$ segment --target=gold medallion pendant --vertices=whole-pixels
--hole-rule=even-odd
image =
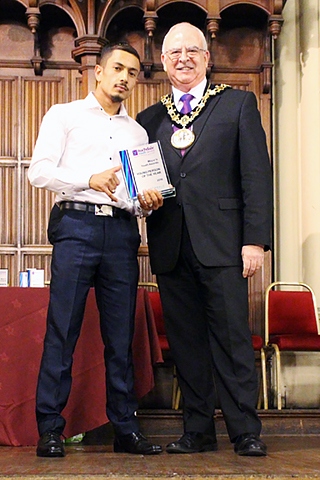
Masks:
[[[171,138],[171,143],[173,147],[180,149],[185,149],[189,147],[193,143],[195,139],[195,135],[191,130],[184,128],[176,130],[172,135]]]

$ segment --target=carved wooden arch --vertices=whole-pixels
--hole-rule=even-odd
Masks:
[[[22,4],[25,8],[32,7],[37,7],[39,2],[39,0],[16,0],[16,2]]]
[[[130,2],[119,2],[116,0],[110,3],[103,11],[97,26],[97,32],[99,37],[106,37],[109,41],[108,29],[117,16],[125,11],[134,8],[141,11],[142,18],[144,22],[146,35],[144,41],[144,58],[142,59],[142,63],[145,73],[145,77],[149,77],[153,63],[151,56],[147,53],[149,52],[150,38],[152,36],[152,32],[156,25],[154,21],[151,25],[150,23],[148,14],[146,14],[146,10],[150,5],[143,0],[138,0]],[[156,13],[152,12],[151,14],[152,18],[156,17]],[[141,28],[143,28],[143,22],[141,22]],[[120,37],[119,40],[123,40]]]
[[[62,5],[60,5],[53,1],[47,0],[40,0],[41,6],[45,4],[50,4],[56,6],[58,6],[68,14],[73,22],[75,26],[78,36],[86,35],[85,34],[87,30],[84,18],[80,10],[79,5],[75,0],[69,0]],[[70,3],[70,6],[67,4]]]
[[[284,3],[280,0],[248,0],[244,1],[234,0],[188,0],[176,2],[175,0],[138,0],[130,2],[119,2],[116,0],[107,5],[101,12],[97,26],[97,37],[108,37],[108,27],[118,14],[130,8],[138,8],[145,12],[143,18],[145,34],[144,56],[142,63],[145,77],[149,78],[152,71],[156,68],[152,54],[152,45],[154,33],[156,31],[161,11],[166,8],[174,5],[178,8],[182,5],[192,5],[196,8],[203,11],[206,19],[206,24],[202,27],[206,31],[209,47],[211,49],[211,43],[218,33],[221,19],[221,13],[234,6],[247,5],[253,6],[266,13],[266,24],[271,35],[276,38],[280,32],[282,23],[282,18],[281,14]],[[264,92],[269,91],[270,83],[266,78]],[[270,40],[266,39],[265,50],[270,50]],[[270,62],[269,55],[265,54],[264,64],[266,65]]]
[[[273,31],[270,27],[270,11],[265,8],[262,8],[258,2],[249,0],[245,2],[239,2],[233,1],[225,2],[225,6],[221,9],[220,13],[221,15],[219,23],[223,18],[225,13],[232,10],[233,7],[251,7],[253,11],[255,10],[260,12],[265,19],[264,24],[265,31],[263,37],[263,46],[261,50],[263,57],[260,66],[262,79],[261,86],[261,93],[265,94],[269,94],[271,91],[271,74],[272,70],[271,53],[271,37],[269,36],[274,36],[275,39],[277,35],[272,35],[280,32],[281,25],[280,23],[279,29]]]
[[[207,12],[208,27],[209,31],[214,35],[217,31],[219,27],[220,15],[222,11],[234,5],[252,5],[266,12],[269,17],[269,23],[270,33],[275,37],[280,33],[282,22],[283,24],[282,11],[286,0],[247,0],[243,1],[235,0],[204,0],[200,1],[186,0],[182,3],[188,3],[193,4]],[[146,0],[146,12],[156,12],[163,7],[175,3],[175,0]]]
[[[87,31],[86,24],[78,4],[77,4],[76,0],[69,0],[62,3],[55,0],[29,0],[29,6],[32,3],[37,3],[40,10],[41,15],[41,8],[46,5],[50,5],[56,8],[63,10],[71,19],[75,27],[78,36],[84,35]]]
[[[44,60],[41,55],[41,40],[39,37],[39,29],[41,22],[41,8],[45,5],[51,5],[55,8],[58,8],[64,11],[71,19],[77,32],[78,36],[86,33],[85,23],[78,6],[74,0],[69,0],[71,5],[68,5],[66,1],[64,4],[58,3],[53,0],[29,0],[29,2],[24,2],[17,0],[18,2],[23,4],[26,8],[26,13],[27,23],[34,37],[34,54],[31,60],[34,69],[35,75],[42,75]]]
[[[272,36],[275,38],[279,35],[283,21],[282,15],[282,11],[286,0],[247,0],[243,1],[235,0],[200,0],[196,1],[192,0],[185,0],[183,3],[193,4],[202,9],[207,13],[207,28],[213,39],[219,29],[219,23],[221,19],[220,15],[222,11],[234,5],[242,5],[250,4],[264,11],[268,14],[269,30]],[[165,6],[175,3],[175,0],[146,0],[145,9],[146,15],[157,14],[157,11]]]
[[[108,27],[117,14],[131,8],[136,8],[142,11],[145,34],[145,57],[143,62],[146,77],[150,75],[153,64],[151,53],[152,47],[153,34],[157,27],[158,15],[162,9],[175,4],[178,9],[180,5],[191,5],[203,11],[206,16],[206,23],[204,27],[207,31],[209,42],[216,37],[221,19],[220,13],[235,5],[252,5],[266,12],[268,16],[269,33],[275,38],[280,34],[282,20],[282,12],[285,0],[187,0],[183,1],[169,0],[132,0],[128,1],[112,0],[104,2],[96,0],[88,0],[80,3],[76,0],[14,0],[26,7],[26,13],[28,25],[34,36],[34,55],[31,60],[36,74],[41,76],[43,63],[40,52],[40,40],[37,36],[41,19],[41,8],[45,5],[51,5],[63,10],[71,19],[75,27],[78,37],[75,44],[76,48],[72,56],[82,64],[82,56],[94,56],[98,55],[102,45],[107,41],[106,36]]]
[[[211,5],[212,6],[215,2],[216,4],[216,0],[211,1],[209,0],[186,0],[182,3],[192,3],[196,5],[197,7],[201,8],[207,12],[209,11]],[[159,9],[172,3],[175,3],[174,0],[151,0],[149,3],[148,0],[147,0],[146,4],[149,4],[149,10],[152,4],[156,10],[160,10]]]
[[[248,0],[244,1],[230,0],[220,0],[220,8],[219,12],[220,14],[228,8],[237,5],[251,5],[265,12],[268,16],[268,22],[269,32],[275,40],[281,32],[281,27],[283,22],[282,13],[285,1],[279,0]]]
[[[103,37],[107,31],[109,25],[116,16],[121,12],[128,9],[133,8],[138,8],[143,12],[145,9],[145,0],[138,0],[127,2],[119,2],[116,0],[110,2],[104,8],[99,16],[96,31],[97,35]]]

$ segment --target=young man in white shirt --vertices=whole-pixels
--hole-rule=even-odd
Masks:
[[[62,415],[70,393],[72,378],[72,358],[81,327],[89,287],[94,286],[99,310],[102,336],[105,346],[107,405],[105,410],[115,430],[114,451],[138,454],[159,454],[162,446],[150,443],[140,432],[135,412],[138,407],[133,384],[132,343],[138,272],[137,254],[140,238],[135,215],[145,214],[162,204],[161,194],[154,190],[145,191],[137,206],[129,202],[120,170],[119,151],[148,143],[148,137],[144,129],[129,117],[122,103],[131,93],[136,83],[140,69],[139,55],[131,46],[120,44],[102,49],[100,62],[95,68],[97,88],[84,99],[51,107],[43,119],[28,174],[31,185],[56,192],[56,202],[51,212],[48,229],[49,240],[53,244],[50,291],[46,333],[36,395],[36,415],[40,437],[36,454],[41,457],[63,457],[65,452],[61,437],[66,422]]]

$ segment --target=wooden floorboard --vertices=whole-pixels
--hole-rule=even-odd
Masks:
[[[240,480],[245,478],[270,479],[276,479],[281,480],[291,478],[301,479],[312,478],[320,478],[320,436],[314,435],[305,436],[301,435],[289,436],[265,436],[264,439],[268,446],[268,456],[259,458],[245,457],[240,457],[233,452],[232,446],[226,436],[218,436],[219,451],[182,455],[174,455],[165,453],[155,456],[148,456],[124,454],[115,454],[111,445],[85,445],[79,444],[66,447],[67,454],[65,458],[48,459],[35,457],[35,447],[0,447],[0,480],[7,480],[81,480],[88,479],[96,480],[109,478],[114,480],[125,479],[139,480],[144,479],[193,480],[214,478],[219,479],[235,479]],[[160,437],[153,438],[164,446],[169,439]]]
[[[263,438],[268,447],[268,456],[260,458],[240,457],[234,453],[233,448],[225,431],[222,415],[218,412],[216,420],[219,448],[217,452],[209,452],[189,455],[175,455],[164,452],[156,456],[145,456],[114,453],[112,445],[113,437],[112,429],[107,425],[86,434],[82,443],[66,446],[67,457],[54,459],[38,458],[35,454],[35,447],[18,447],[4,446],[0,447],[0,480],[98,480],[102,479],[125,480],[169,480],[232,479],[283,480],[291,478],[300,479],[320,479],[320,412],[316,410],[305,411],[259,412],[263,425]],[[169,442],[178,438],[182,432],[182,419],[181,412],[167,411],[144,411],[139,414],[143,432],[148,434],[149,438],[164,446]]]

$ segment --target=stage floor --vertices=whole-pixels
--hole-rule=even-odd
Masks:
[[[67,456],[63,458],[51,459],[37,458],[35,454],[35,447],[0,447],[0,480],[23,480],[73,480],[128,479],[140,480],[145,479],[192,480],[213,478],[218,479],[235,479],[240,480],[246,478],[268,479],[273,478],[279,480],[291,478],[301,479],[312,478],[320,478],[320,435],[265,435],[263,438],[268,447],[268,456],[262,458],[240,457],[235,454],[226,435],[218,435],[219,448],[218,452],[210,452],[188,455],[171,455],[164,452],[157,456],[144,456],[125,454],[115,454],[111,445],[89,445],[84,442],[66,447]],[[164,446],[170,441],[176,438],[158,437],[151,438]]]

